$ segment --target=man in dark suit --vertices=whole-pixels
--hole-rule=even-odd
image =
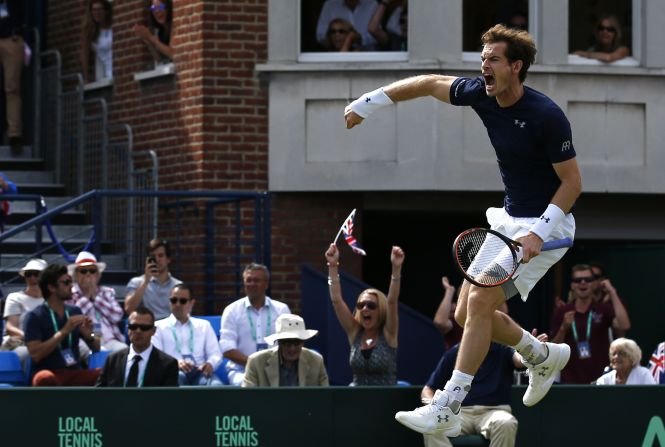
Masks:
[[[128,332],[130,343],[130,347],[110,354],[95,386],[104,387],[178,387],[178,365],[177,360],[152,346],[151,339],[155,333],[154,314],[148,308],[138,308],[129,315]]]

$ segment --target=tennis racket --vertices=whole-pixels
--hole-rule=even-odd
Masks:
[[[494,230],[482,228],[472,228],[461,233],[454,242],[452,252],[458,268],[464,277],[471,283],[480,287],[494,287],[503,284],[513,277],[522,260],[520,243],[509,238]],[[541,251],[572,247],[574,242],[569,238],[544,242]]]

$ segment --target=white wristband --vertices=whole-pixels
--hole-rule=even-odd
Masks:
[[[540,217],[538,221],[530,228],[530,231],[540,237],[544,241],[548,238],[551,233],[565,217],[565,213],[557,206],[551,203],[550,203],[544,213]]]
[[[364,94],[350,104],[351,110],[361,117],[366,118],[375,111],[383,107],[394,104],[394,103],[384,92],[382,87],[373,91]]]

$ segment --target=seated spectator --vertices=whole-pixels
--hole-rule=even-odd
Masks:
[[[298,386],[328,386],[329,382],[322,356],[318,353],[303,347],[304,342],[317,334],[318,330],[305,329],[305,322],[300,316],[289,314],[282,314],[276,320],[276,333],[265,338],[268,344],[278,343],[277,347],[253,353],[249,356],[242,386],[247,387],[275,387]]]
[[[65,265],[52,264],[40,272],[39,285],[46,302],[27,313],[24,323],[25,342],[32,359],[32,369],[35,374],[32,380],[33,386],[89,386],[94,385],[100,370],[83,369],[79,359],[79,339],[83,339],[92,351],[98,351],[100,347],[100,340],[92,335],[92,322],[87,316],[83,315],[78,307],[68,305],[64,303],[71,298],[72,280]]]
[[[223,355],[230,360],[226,365],[227,374],[231,385],[240,386],[243,381],[246,363],[249,355],[270,347],[264,338],[275,332],[275,320],[282,314],[287,314],[291,313],[287,304],[272,299],[265,295],[269,285],[269,271],[265,265],[255,263],[251,263],[243,270],[243,282],[246,296],[228,305],[224,310],[222,315],[219,344]]]
[[[656,383],[661,385],[665,384],[665,342],[661,342],[656,348],[650,359],[649,364],[649,368],[652,375]]]
[[[170,45],[172,34],[172,17],[173,11],[172,4],[172,0],[148,0],[148,7],[150,11],[149,18],[150,27],[140,24],[134,25],[134,33],[143,40],[153,55],[156,62],[169,62],[173,60],[174,54],[172,47]]]
[[[377,2],[374,0],[326,0],[323,6],[318,19],[316,34],[317,40],[321,45],[326,46],[327,42],[327,31],[330,23],[333,19],[340,18],[345,20],[361,35],[361,41],[360,45],[362,50],[371,51],[376,49],[376,42],[368,30],[369,23],[377,7]]]
[[[8,143],[13,153],[19,153],[23,150],[22,133],[22,107],[21,86],[22,72],[25,55],[25,49],[23,37],[23,0],[3,0],[0,4],[0,65],[3,69],[5,101],[3,101],[6,113]]]
[[[611,343],[609,349],[609,359],[612,370],[598,378],[595,384],[602,385],[620,385],[624,384],[633,385],[654,385],[656,383],[648,368],[640,366],[640,361],[642,357],[641,350],[635,341],[625,338],[618,338]]]
[[[90,65],[89,63],[91,51],[95,56],[95,74],[94,81],[98,80],[112,78],[113,57],[112,48],[113,41],[112,26],[112,3],[108,0],[88,0],[83,19],[81,41],[81,50],[80,58],[81,62],[83,79],[85,83],[89,82]]]
[[[41,290],[39,286],[38,279],[40,272],[47,267],[46,261],[39,259],[32,259],[19,271],[19,275],[23,277],[26,285],[25,290],[10,293],[5,300],[3,317],[5,321],[2,344],[0,350],[7,351],[13,350],[19,357],[24,370],[26,369],[27,360],[29,356],[27,348],[25,345],[24,334],[22,329],[24,320],[27,313],[44,303]]]
[[[357,51],[361,39],[359,34],[354,30],[352,25],[348,22],[346,20],[337,18],[332,20],[329,25],[327,33],[327,43],[326,48],[332,52],[342,52]]]
[[[169,303],[170,293],[174,286],[182,282],[170,275],[169,268],[171,261],[171,254],[169,242],[162,239],[152,239],[148,245],[148,254],[144,268],[144,275],[132,278],[127,285],[124,305],[125,311],[128,315],[140,306],[150,309],[158,320],[165,318],[170,315],[170,307]]]
[[[109,355],[99,376],[96,386],[101,387],[178,387],[178,365],[177,360],[159,350],[150,343],[155,332],[154,315],[148,308],[140,307],[131,313],[128,319],[128,335],[131,345],[123,350],[114,352]]]
[[[408,3],[404,0],[384,0],[379,3],[373,16],[368,26],[369,33],[374,37],[378,44],[378,49],[389,51],[407,51],[408,22]],[[384,29],[383,23],[387,10],[395,3],[399,4],[393,11]]]
[[[568,384],[586,384],[593,383],[601,375],[606,364],[606,353],[609,349],[608,327],[625,331],[630,328],[630,321],[624,306],[615,294],[611,300],[611,304],[595,302],[593,298],[595,277],[590,266],[586,264],[578,264],[572,267],[571,282],[572,301],[554,310],[550,326],[552,342],[557,343],[566,342],[571,348],[570,360],[566,366],[561,372],[561,382]]]
[[[107,265],[103,262],[99,262],[91,252],[83,251],[78,254],[74,264],[68,265],[68,272],[75,280],[72,290],[72,298],[66,303],[78,307],[93,323],[93,332],[95,336],[101,338],[101,349],[109,351],[116,351],[126,348],[125,338],[118,326],[124,315],[123,309],[116,300],[115,289],[99,285],[99,280]]]
[[[0,172],[0,195],[5,194],[17,194],[18,190],[17,186],[11,181],[7,177],[4,173]],[[0,233],[4,232],[4,225],[6,221],[6,217],[10,214],[11,210],[11,205],[10,201],[0,201]]]
[[[463,329],[456,321],[454,317],[456,306],[456,291],[455,286],[451,285],[447,277],[443,275],[442,280],[442,284],[444,288],[444,295],[434,317],[433,323],[437,329],[441,332],[444,337],[445,346],[446,350],[450,349],[453,345],[460,343]]]
[[[181,283],[172,288],[170,300],[172,314],[165,319],[156,322],[157,331],[152,340],[152,345],[174,358],[178,361],[179,376],[178,381],[180,385],[209,386],[223,386],[222,382],[215,376],[215,371],[223,359],[216,335],[209,321],[190,316],[195,301],[191,296],[191,290],[188,285]]]
[[[392,268],[388,297],[376,289],[365,289],[357,298],[355,314],[348,308],[342,296],[339,273],[339,253],[335,244],[331,244],[325,253],[329,274],[328,282],[331,301],[337,318],[345,332],[351,349],[349,362],[353,375],[352,386],[361,385],[397,385],[396,366],[398,339],[398,304],[401,276],[401,270],[405,255],[401,248],[396,246],[392,247],[390,258]]]
[[[585,51],[579,50],[573,53],[579,56],[594,59],[605,63],[609,63],[630,56],[630,51],[628,47],[622,44],[622,31],[620,23],[616,16],[610,14],[606,14],[601,16],[597,23],[594,33],[595,44]]]
[[[611,303],[613,295],[618,297],[625,306],[624,302],[618,295],[616,290],[607,276],[606,276],[604,267],[599,263],[589,263],[593,271],[595,280],[594,285],[594,300],[598,302]],[[625,331],[610,329],[610,335],[611,339],[625,336]]]

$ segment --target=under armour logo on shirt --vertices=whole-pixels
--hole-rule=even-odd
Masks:
[[[549,217],[545,217],[544,215],[540,217],[540,220],[545,220],[546,223],[549,223],[550,219]]]
[[[526,122],[515,119],[514,122],[515,125],[521,127],[519,128],[524,128],[526,124]]]

